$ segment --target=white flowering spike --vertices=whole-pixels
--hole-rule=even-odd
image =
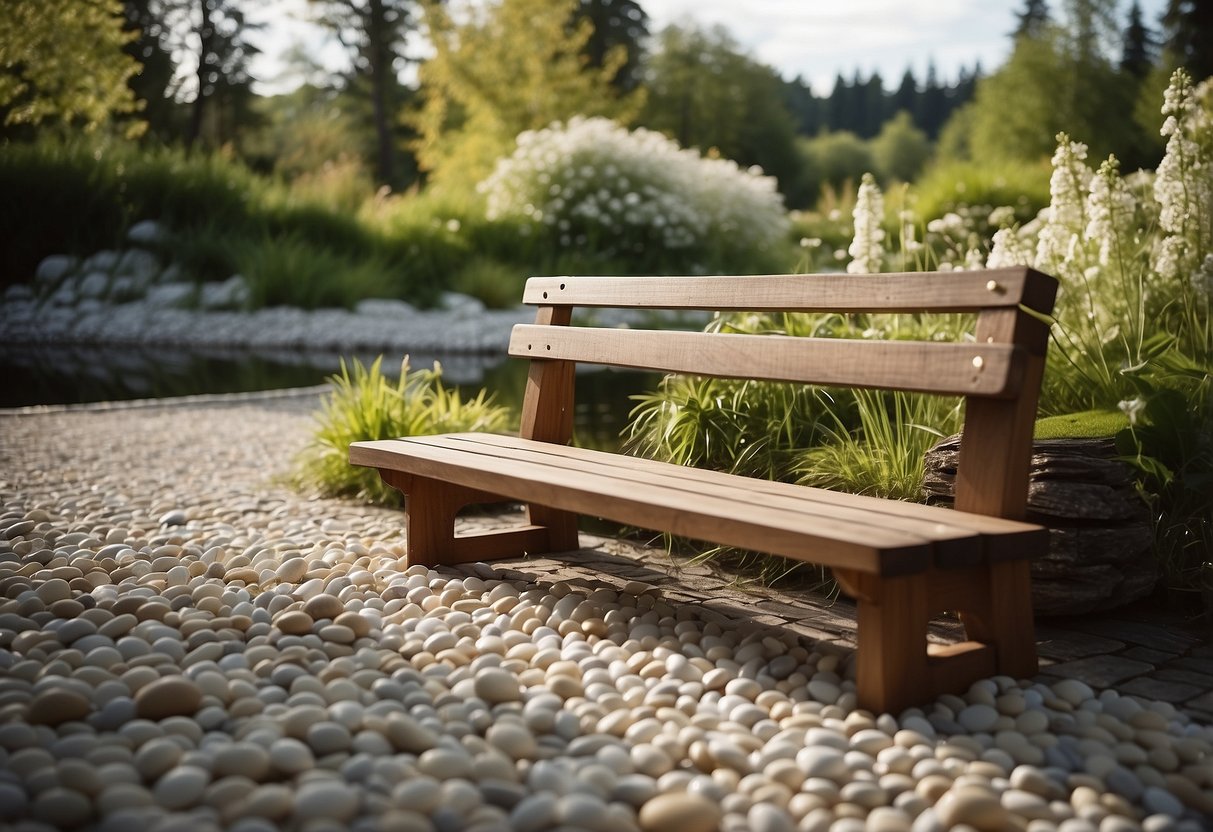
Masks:
[[[869,173],[864,173],[853,212],[854,226],[854,237],[848,251],[852,259],[847,268],[848,273],[856,274],[877,273],[882,269],[884,254],[883,244],[885,233],[882,227],[883,213],[883,195],[873,176]]]
[[[991,250],[986,262],[986,267],[991,269],[1018,266],[1032,266],[1035,262],[1035,247],[1030,237],[1014,228],[1002,228],[993,234]]]
[[[1210,156],[1209,140],[1213,131],[1208,115],[1197,104],[1198,96],[1206,90],[1194,90],[1187,72],[1181,69],[1174,73],[1166,93],[1162,110],[1165,120],[1160,133],[1168,138],[1165,154],[1157,169],[1154,185],[1154,194],[1159,206],[1158,224],[1164,235],[1155,248],[1153,265],[1159,276],[1167,280],[1183,282],[1188,279],[1197,284],[1196,275],[1202,265],[1203,254],[1213,247],[1213,160]]]
[[[1097,175],[1091,180],[1089,196],[1087,202],[1087,225],[1084,231],[1085,238],[1098,246],[1100,265],[1107,266],[1114,250],[1131,239],[1134,226],[1136,201],[1119,172],[1119,163],[1112,155],[1100,167]]]
[[[1066,276],[1078,249],[1077,243],[1086,229],[1085,209],[1087,189],[1093,173],[1086,164],[1087,146],[1078,142],[1071,142],[1065,133],[1057,135],[1058,147],[1052,159],[1053,171],[1050,181],[1050,204],[1045,213],[1045,221],[1038,238],[1036,267],[1062,277]]]

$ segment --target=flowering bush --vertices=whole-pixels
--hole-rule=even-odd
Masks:
[[[1114,156],[1091,169],[1085,145],[1061,133],[1052,162],[1049,206],[1021,227],[1010,207],[990,210],[987,227],[995,228],[987,258],[973,218],[951,213],[927,223],[924,242],[916,242],[912,214],[902,212],[901,255],[903,268],[972,268],[1028,265],[1057,276],[1060,286],[1041,404],[1044,413],[1121,410],[1129,426],[1116,437],[1119,451],[1139,468],[1139,485],[1156,512],[1158,563],[1172,585],[1191,586],[1213,547],[1213,322],[1209,321],[1213,297],[1213,80],[1194,87],[1182,69],[1174,74],[1163,108],[1166,154],[1156,171],[1122,176]],[[865,181],[856,206],[852,270],[875,271],[882,258],[878,193]],[[924,413],[922,424],[943,427]]]
[[[774,179],[755,169],[743,170],[729,160],[705,158],[658,133],[643,129],[630,131],[605,118],[577,118],[539,130],[520,133],[514,154],[499,161],[492,175],[478,187],[486,195],[488,218],[521,217],[550,232],[559,247],[597,250],[604,258],[626,258],[630,262],[662,264],[672,252],[684,263],[686,253],[705,256],[713,265],[731,261],[743,263],[742,257],[769,248],[788,233],[789,223]]]
[[[1213,98],[1213,81],[1194,89],[1185,72],[1176,71],[1165,97],[1163,135],[1168,137],[1167,151],[1155,174],[1141,173],[1122,178],[1116,158],[1111,156],[1094,171],[1086,164],[1087,148],[1062,133],[1053,160],[1050,206],[1023,228],[1008,227],[995,234],[987,266],[1030,265],[1057,276],[1061,282],[1054,331],[1057,370],[1047,380],[1046,401],[1055,411],[1080,410],[1130,401],[1163,348],[1205,363],[1213,352],[1213,329],[1209,317],[1213,278],[1213,111],[1200,100]]]

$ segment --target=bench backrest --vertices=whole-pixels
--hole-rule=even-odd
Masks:
[[[522,436],[565,444],[572,436],[574,364],[583,362],[698,375],[914,391],[966,397],[965,421],[956,486],[957,509],[1018,519],[1024,515],[1032,435],[1049,327],[1036,316],[1050,314],[1058,285],[1053,278],[1025,267],[972,272],[884,274],[679,277],[536,277],[527,281],[523,302],[539,307],[535,324],[514,327],[509,354],[533,359],[523,409]],[[889,341],[569,326],[573,307],[610,307],[681,310],[862,313],[977,313],[973,342]]]

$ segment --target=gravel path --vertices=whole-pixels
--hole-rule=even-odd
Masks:
[[[1213,829],[1213,732],[1168,705],[1091,689],[1075,679],[1035,684],[1000,677],[976,684],[965,697],[943,696],[930,707],[879,717],[857,709],[848,662],[794,633],[711,617],[647,584],[550,582],[518,570],[403,568],[404,545],[396,512],[296,495],[275,481],[306,439],[312,398],[281,397],[0,414],[0,824],[12,829],[301,830],[726,830],[843,832],[947,829],[1115,832]]]

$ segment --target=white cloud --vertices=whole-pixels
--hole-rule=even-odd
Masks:
[[[972,68],[979,60],[985,73],[997,68],[1009,53],[1016,12],[1022,8],[1022,0],[640,0],[654,33],[674,22],[725,26],[746,50],[787,77],[803,76],[821,96],[829,93],[838,74],[851,79],[857,70],[865,77],[879,70],[886,88],[895,87],[907,67],[923,82],[930,62],[935,64],[940,80],[954,80],[961,68]],[[292,87],[291,79],[283,76],[282,56],[294,41],[303,43],[326,67],[335,68],[345,63],[339,47],[306,20],[306,0],[266,0],[259,15],[268,25],[258,39],[266,53],[253,69],[263,91],[278,92]],[[1142,0],[1145,17],[1150,26],[1155,24],[1165,0]]]

